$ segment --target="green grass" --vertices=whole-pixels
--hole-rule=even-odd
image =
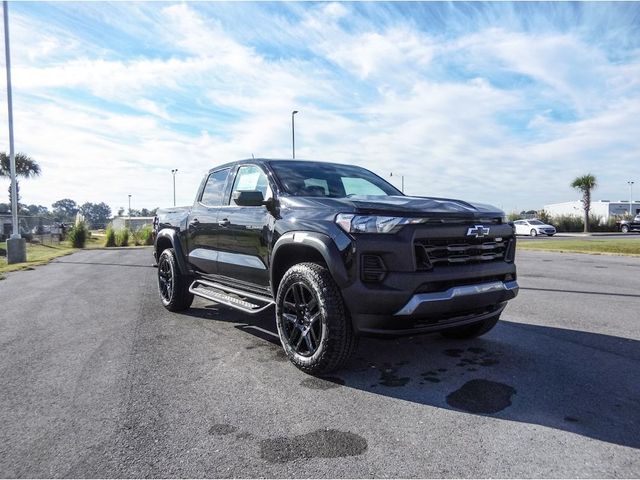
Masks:
[[[5,256],[0,256],[0,281],[2,278],[1,274],[14,271],[29,269],[32,267],[45,264],[58,257],[72,253],[81,250],[72,247],[69,241],[64,241],[57,245],[37,244],[32,244],[27,242],[27,262],[23,263],[8,265],[7,260]],[[91,236],[86,239],[85,249],[104,248],[105,233],[99,232],[92,232]],[[6,250],[6,242],[0,242],[0,248]]]
[[[19,270],[28,269],[34,266],[45,264],[55,258],[72,253],[77,250],[73,248],[64,241],[59,245],[43,245],[27,243],[27,262],[8,265],[6,257],[0,257],[0,274]],[[6,250],[6,242],[2,242],[0,245],[1,248]]]
[[[523,241],[518,243],[518,249],[527,250],[552,251],[561,252],[580,253],[603,254],[634,255],[640,255],[640,238],[636,239],[594,239],[584,240],[580,239],[572,240],[539,240]]]

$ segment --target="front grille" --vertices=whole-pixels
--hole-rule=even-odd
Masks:
[[[492,262],[504,260],[509,243],[509,239],[502,239],[498,241],[490,239],[454,239],[417,239],[413,247],[416,253],[416,265],[418,270],[427,270],[444,265],[449,265]]]

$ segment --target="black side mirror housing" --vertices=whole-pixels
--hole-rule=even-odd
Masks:
[[[265,204],[265,201],[262,192],[257,190],[255,191],[233,191],[232,198],[236,205],[241,206],[261,206]]]

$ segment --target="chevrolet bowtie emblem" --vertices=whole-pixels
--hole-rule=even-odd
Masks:
[[[486,227],[482,225],[475,225],[474,227],[470,227],[467,231],[467,236],[472,236],[478,238],[484,237],[485,236],[489,234],[490,228]]]

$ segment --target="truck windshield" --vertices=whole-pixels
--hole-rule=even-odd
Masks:
[[[284,189],[288,193],[295,196],[306,196],[340,198],[355,195],[385,196],[392,195],[403,195],[400,191],[384,180],[362,167],[325,163],[301,161],[285,161],[271,161],[270,164]]]

